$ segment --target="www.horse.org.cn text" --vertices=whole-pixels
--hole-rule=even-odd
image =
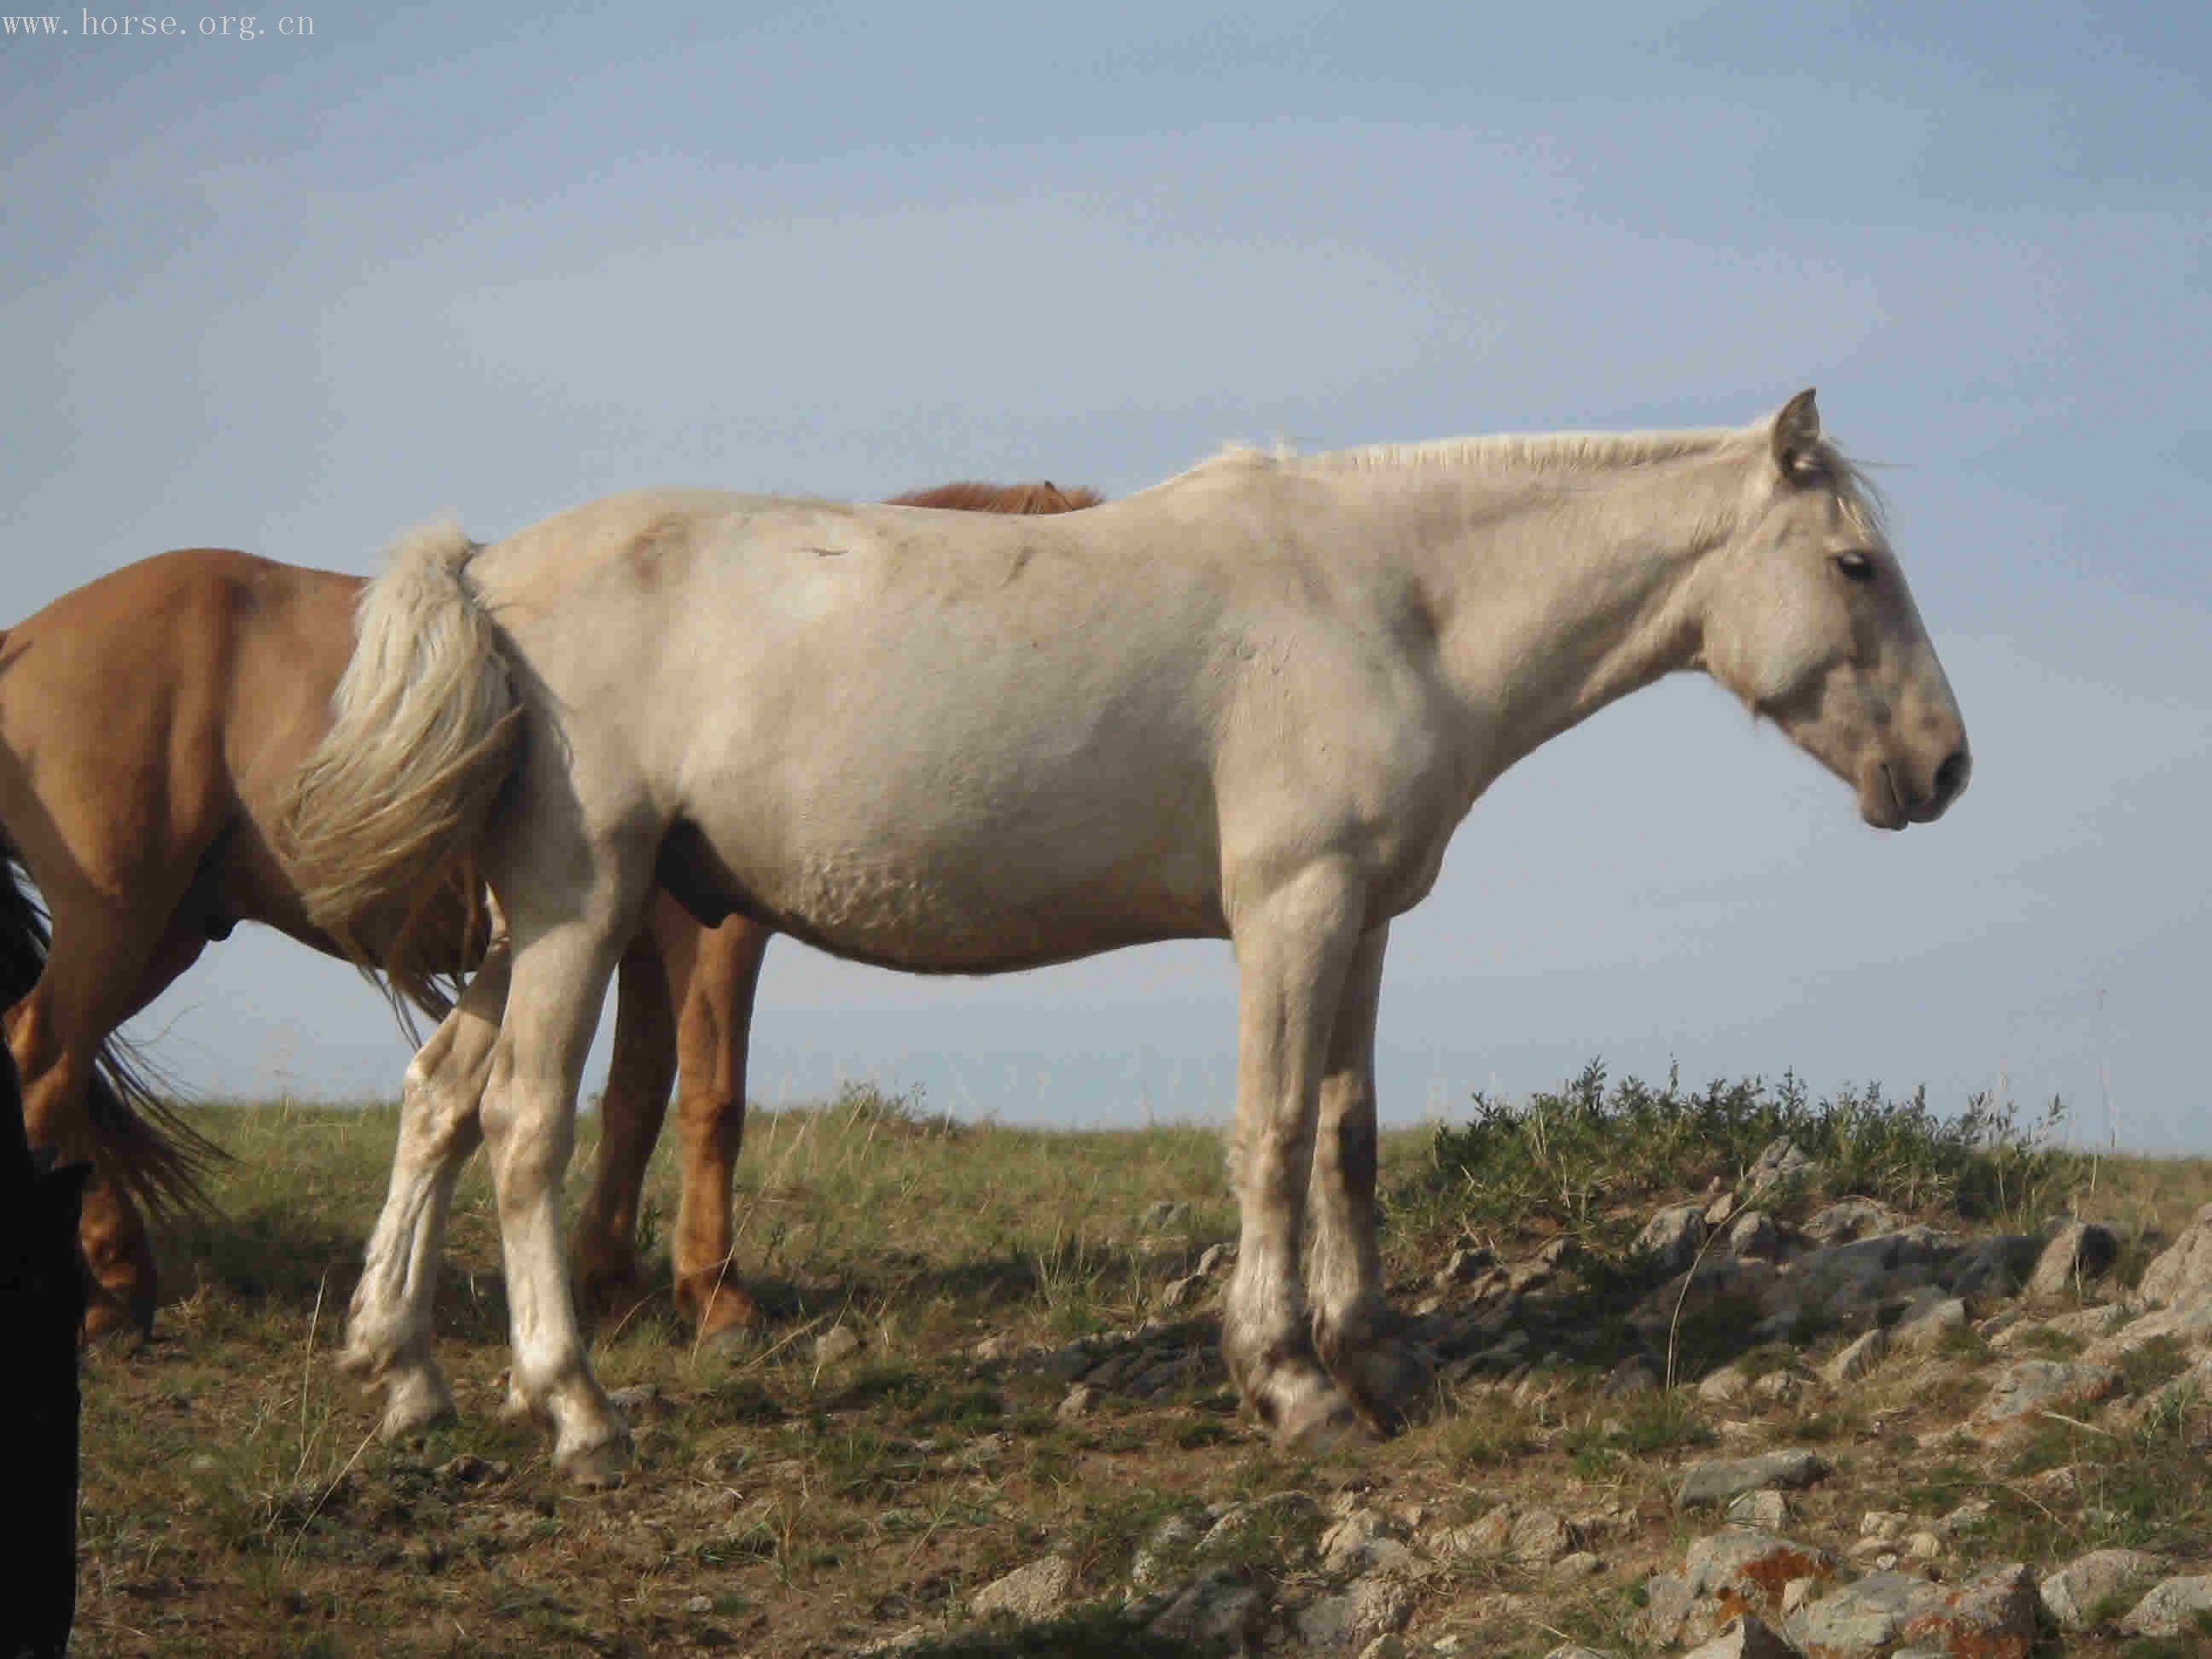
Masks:
[[[294,14],[270,18],[246,15],[201,15],[197,16],[144,14],[97,14],[81,8],[76,27],[72,28],[65,15],[0,15],[0,33],[34,37],[105,39],[228,40],[246,43],[267,38],[311,39],[317,33],[314,18]]]

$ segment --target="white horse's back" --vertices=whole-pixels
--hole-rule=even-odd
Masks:
[[[1295,612],[1249,568],[1267,551],[1225,532],[1196,535],[1158,500],[1006,530],[969,514],[654,491],[594,504],[484,550],[471,575],[525,661],[562,664],[558,702],[591,709],[588,724],[545,712],[568,737],[562,763],[590,774],[599,813],[647,816],[702,837],[724,902],[770,918],[832,951],[911,968],[963,971],[1031,965],[1149,939],[1224,933],[1218,775],[1225,757],[1300,725],[1288,705],[1330,684],[1328,628]],[[1245,708],[1255,662],[1273,686],[1259,709]],[[1285,756],[1284,788],[1301,782]]]

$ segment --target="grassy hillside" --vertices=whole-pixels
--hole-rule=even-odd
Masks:
[[[740,1176],[738,1268],[778,1321],[769,1344],[735,1356],[696,1353],[669,1308],[653,1218],[673,1214],[674,1172],[665,1148],[648,1185],[647,1244],[662,1294],[596,1339],[599,1375],[632,1401],[640,1465],[620,1491],[580,1495],[553,1477],[540,1435],[497,1422],[507,1339],[495,1219],[481,1162],[463,1179],[438,1294],[439,1350],[466,1418],[413,1448],[375,1443],[373,1414],[329,1362],[387,1170],[395,1114],[269,1105],[204,1109],[197,1119],[237,1157],[216,1189],[225,1215],[161,1238],[168,1301],[153,1346],[97,1354],[87,1370],[79,1650],[88,1653],[848,1653],[902,1633],[920,1652],[1205,1652],[1206,1641],[1144,1629],[1124,1608],[1132,1577],[1194,1565],[1177,1539],[1233,1504],[1271,1497],[1214,1559],[1261,1597],[1255,1640],[1297,1646],[1291,1620],[1337,1583],[1319,1547],[1332,1510],[1370,1506],[1411,1538],[1540,1499],[1571,1515],[1593,1568],[1425,1552],[1401,1618],[1407,1650],[1545,1654],[1568,1636],[1625,1655],[1650,1573],[1673,1571],[1701,1529],[1671,1497],[1682,1463],[1715,1446],[1819,1445],[1838,1472],[1797,1503],[1799,1528],[1856,1528],[1860,1513],[2001,1492],[2069,1459],[2136,1468],[2131,1536],[2172,1554],[2193,1528],[2210,1540],[2202,1420],[2054,1430],[2031,1454],[1932,1459],[1912,1437],[1966,1401],[1993,1356],[1973,1328],[1909,1376],[1893,1364],[1847,1391],[1808,1386],[1752,1413],[1707,1401],[1692,1385],[1724,1362],[1814,1370],[1850,1337],[1814,1320],[1779,1346],[1726,1307],[1677,1309],[1656,1392],[1620,1388],[1630,1313],[1666,1277],[1627,1246],[1657,1206],[1736,1189],[1764,1144],[1788,1133],[1827,1171],[1793,1212],[1853,1193],[1947,1228],[2035,1234],[2073,1212],[2112,1224],[2121,1259],[2087,1300],[2113,1297],[2212,1194],[2212,1164],[2062,1155],[2001,1115],[1949,1123],[1877,1094],[1815,1103],[1783,1089],[1608,1088],[1596,1074],[1530,1106],[1386,1138],[1387,1249],[1394,1295],[1425,1310],[1447,1364],[1431,1418],[1385,1447],[1314,1461],[1280,1456],[1243,1419],[1212,1356],[1211,1286],[1177,1284],[1235,1230],[1217,1132],[1188,1127],[1078,1133],[951,1124],[865,1090],[822,1109],[754,1115]],[[1061,1606],[1029,1625],[971,1617],[969,1598],[1011,1569],[1049,1555],[1070,1564]],[[1528,1279],[1478,1326],[1521,1362],[1492,1365],[1453,1334],[1479,1328],[1447,1262],[1482,1249]],[[2045,1569],[2113,1531],[2013,1506],[1991,1547]],[[822,1362],[815,1341],[834,1327],[859,1338],[857,1352]],[[1069,1385],[1085,1369],[1102,1380],[1073,1406]]]

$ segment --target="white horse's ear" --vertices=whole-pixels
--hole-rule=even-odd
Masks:
[[[1799,479],[1817,469],[1817,455],[1820,437],[1820,422],[1814,389],[1808,387],[1790,399],[1773,419],[1771,439],[1771,452],[1778,470],[1785,479]]]

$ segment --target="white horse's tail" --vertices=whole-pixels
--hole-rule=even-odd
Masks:
[[[452,523],[438,523],[408,532],[393,545],[387,570],[365,590],[356,611],[356,647],[332,698],[332,727],[294,777],[281,813],[279,839],[312,919],[365,969],[382,969],[399,992],[422,1006],[441,1001],[433,975],[450,963],[459,941],[421,938],[426,917],[453,915],[449,895],[456,885],[476,915],[477,842],[516,754],[520,713],[496,629],[464,574],[477,549]]]

